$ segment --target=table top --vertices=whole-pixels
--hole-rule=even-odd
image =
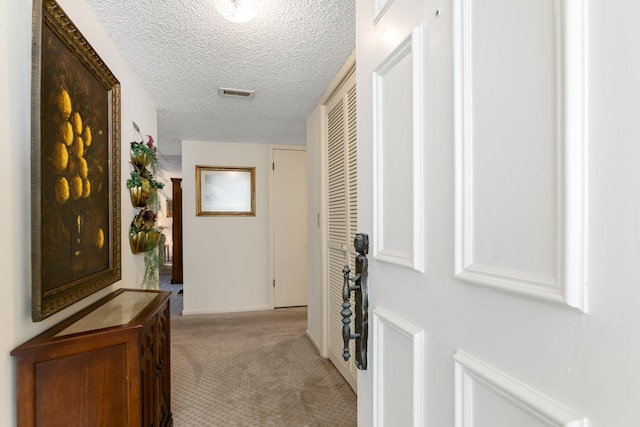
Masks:
[[[138,315],[153,299],[157,297],[157,293],[137,292],[133,290],[129,290],[121,293],[114,298],[107,302],[69,326],[54,336],[62,336],[80,332],[115,326],[124,325],[128,323]]]

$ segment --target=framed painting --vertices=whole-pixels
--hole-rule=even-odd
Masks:
[[[55,0],[33,0],[32,86],[31,197],[32,227],[32,319],[40,321],[121,279],[120,168],[120,83]]]
[[[255,167],[196,166],[196,216],[256,216],[255,199]]]
[[[173,217],[173,200],[169,199],[166,199],[166,217],[169,218]]]

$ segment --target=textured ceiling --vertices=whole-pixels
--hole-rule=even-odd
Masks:
[[[158,110],[158,133],[159,149],[166,156],[180,155],[180,141],[184,139],[285,144],[304,144],[306,137],[305,120],[355,46],[355,0],[261,0],[256,18],[247,24],[235,24],[227,21],[219,15],[212,0],[85,0],[155,103]],[[256,95],[250,99],[227,98],[218,95],[218,87],[253,90]]]

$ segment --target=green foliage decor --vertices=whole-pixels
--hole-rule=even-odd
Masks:
[[[154,179],[158,166],[157,154],[152,135],[146,135],[147,141],[145,143],[137,123],[133,122],[133,126],[143,140],[131,142],[130,154],[132,170],[125,184],[131,190],[131,200],[134,207],[143,207],[132,219],[129,231],[129,237],[131,249],[134,254],[143,252],[145,269],[141,285],[144,288],[157,289],[159,285],[159,272],[161,260],[160,253],[157,246],[161,238],[162,230],[157,225],[157,214],[161,208],[160,200],[157,193],[164,188],[164,184]]]

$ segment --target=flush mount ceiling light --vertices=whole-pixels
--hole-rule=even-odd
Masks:
[[[224,18],[232,22],[241,23],[245,23],[251,21],[256,16],[257,12],[258,0],[214,0],[217,9]]]

